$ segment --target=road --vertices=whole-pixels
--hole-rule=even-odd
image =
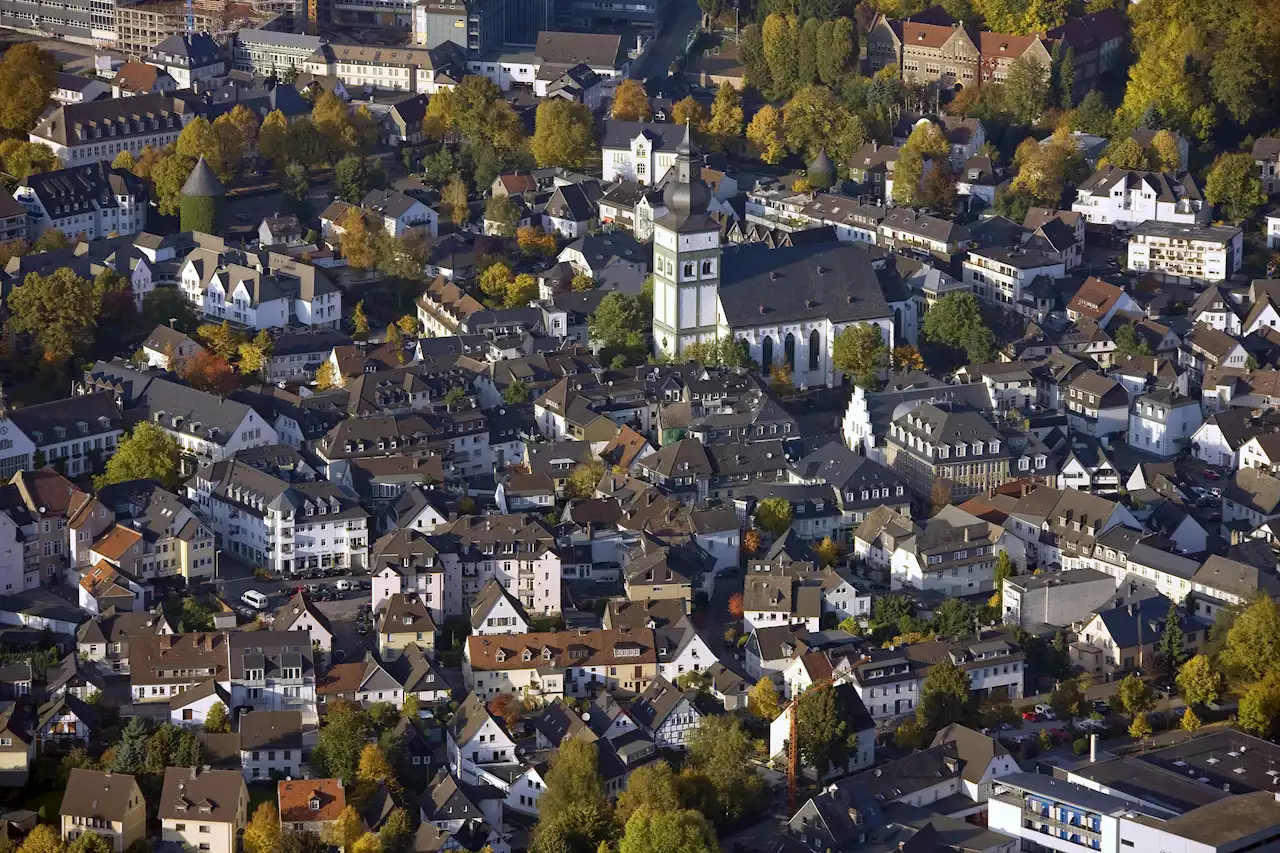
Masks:
[[[642,62],[642,71],[636,75],[642,80],[657,77],[666,76],[671,63],[682,55],[685,40],[690,32],[701,26],[701,10],[696,0],[674,0],[668,7],[662,31]]]

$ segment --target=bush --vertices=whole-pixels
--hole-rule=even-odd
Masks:
[[[1085,738],[1078,738],[1073,743],[1073,751],[1075,755],[1081,756],[1086,754],[1089,750],[1089,741]]]

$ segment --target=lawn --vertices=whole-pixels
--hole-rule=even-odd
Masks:
[[[277,800],[277,785],[273,782],[252,782],[247,784],[249,797],[248,814],[251,818],[258,806],[265,802],[275,804]]]

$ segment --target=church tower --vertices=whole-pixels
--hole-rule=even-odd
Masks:
[[[654,303],[652,332],[656,355],[678,356],[692,343],[714,339],[717,334],[721,256],[721,238],[718,224],[706,213],[711,194],[702,180],[700,158],[691,137],[690,128],[686,125],[685,134],[676,151],[676,159],[663,193],[663,204],[667,212],[654,222],[653,249],[653,283]]]

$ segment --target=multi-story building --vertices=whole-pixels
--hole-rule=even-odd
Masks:
[[[1086,227],[1111,226],[1127,229],[1148,221],[1164,222],[1185,225],[1207,224],[1212,217],[1212,206],[1205,202],[1202,191],[1190,173],[1175,174],[1124,169],[1108,165],[1099,169],[1079,186],[1072,210],[1085,216]]]
[[[952,88],[969,88],[988,82],[1003,83],[1009,67],[1015,59],[1025,58],[1049,69],[1051,62],[1051,46],[1042,35],[1021,36],[983,31],[976,33],[965,27],[892,20],[881,15],[866,37],[868,59],[872,73],[886,66],[898,68],[904,80],[920,84],[939,82]]]
[[[89,497],[69,480],[50,467],[34,471],[20,471],[13,475],[8,485],[0,488],[0,508],[11,523],[0,525],[0,542],[4,542],[5,572],[4,580],[6,587],[17,575],[16,557],[20,546],[22,556],[23,588],[57,583],[70,563],[70,555],[68,522],[78,508]],[[13,538],[15,531],[22,535],[17,541]]]
[[[515,596],[528,613],[546,615],[559,612],[561,599],[561,562],[551,530],[536,516],[525,514],[488,516],[464,516],[451,524],[437,528],[435,535],[453,538],[457,548],[456,556],[448,562],[457,562],[459,571],[445,571],[445,609],[448,614],[468,614],[472,604],[487,581],[492,578],[497,579]]]
[[[273,571],[289,573],[312,568],[359,568],[368,564],[368,513],[338,486],[328,482],[288,482],[234,458],[202,467],[188,486],[188,495],[201,506],[223,547]]]
[[[465,53],[466,47],[448,42],[430,47],[390,47],[356,44],[323,43],[304,62],[300,68],[303,72],[321,77],[335,77],[350,91],[372,88],[377,90],[400,91],[416,94],[433,94],[441,89],[453,88],[467,72]],[[365,7],[369,0],[334,0],[335,4]],[[412,5],[401,0],[402,9],[388,14],[409,15]],[[430,4],[419,4],[418,9],[429,8]]]
[[[4,0],[0,5],[0,27],[45,38],[53,36],[69,42],[93,46],[111,45],[116,39],[116,3],[112,0],[56,0],[52,2],[34,2],[30,0]]]
[[[78,768],[72,770],[66,783],[60,810],[61,839],[68,844],[86,833],[95,833],[105,838],[116,853],[122,853],[134,843],[146,838],[146,803],[135,777],[128,774],[98,771]]]
[[[113,3],[117,34],[114,47],[118,51],[134,57],[141,57],[170,37],[191,32],[215,34],[222,38],[242,24],[249,28],[261,27],[276,19],[292,30],[291,20],[300,20],[297,10],[301,0],[256,0],[252,3],[232,4],[222,0],[195,0],[190,4],[173,0],[119,0]]]
[[[1204,420],[1200,402],[1196,399],[1181,397],[1168,390],[1156,390],[1135,398],[1129,411],[1127,443],[1132,447],[1162,457],[1171,457],[1190,445],[1193,436]]]
[[[183,260],[180,267],[179,285],[183,294],[199,312],[214,322],[225,320],[237,326],[255,330],[299,325],[304,326],[339,328],[343,314],[341,295],[325,273],[315,266],[276,252],[248,253],[232,248],[218,236],[196,235],[198,245]]]
[[[602,180],[607,183],[622,180],[632,181],[643,186],[658,184],[676,160],[676,149],[685,133],[681,126],[668,123],[655,123],[609,119],[605,123],[600,145],[603,157],[603,169]]]
[[[118,361],[110,363],[98,362],[85,375],[77,390],[82,392],[109,391],[115,394],[117,403],[126,411],[136,410],[175,439],[183,455],[184,469],[191,470],[199,465],[222,460],[241,449],[276,444],[278,440],[275,429],[249,406],[163,378],[162,374],[138,372]]]
[[[129,646],[133,637],[176,633],[162,614],[143,611],[118,612],[113,608],[108,608],[81,625],[77,633],[77,654],[85,660],[101,662],[114,673],[129,674]]]
[[[1233,277],[1243,264],[1243,232],[1239,227],[1225,226],[1187,225],[1147,220],[1132,229],[1129,238],[1127,267],[1141,274],[1150,274],[1162,280],[1187,284],[1217,283]]]
[[[162,488],[152,480],[106,487],[78,508],[69,519],[70,555],[73,567],[79,571],[104,560],[135,578],[146,579],[178,576],[190,581],[212,576],[215,562],[213,534],[188,501]]]
[[[1020,313],[1034,313],[1024,302],[1024,292],[1037,278],[1044,276],[1054,280],[1066,275],[1066,262],[1056,253],[1039,249],[988,247],[969,250],[963,264],[963,280],[981,300],[1011,307]]]
[[[491,697],[499,693],[528,694],[548,697],[592,695],[600,689],[634,695],[643,693],[658,674],[657,648],[652,630],[601,629],[515,635],[468,636],[463,663],[463,674],[467,685],[478,696]]]
[[[27,239],[29,232],[28,213],[27,208],[7,192],[0,192],[0,242],[9,242],[18,240]]]
[[[197,84],[211,85],[226,76],[229,66],[225,51],[207,32],[177,33],[163,40],[144,56],[145,62],[168,73],[175,81],[180,89],[190,89]]]
[[[1124,386],[1114,379],[1098,372],[1086,372],[1070,381],[1067,387],[1066,410],[1069,427],[1085,435],[1100,437],[1125,432],[1128,426],[1129,395]]]
[[[244,715],[240,720],[240,765],[245,782],[284,777],[300,777],[306,765],[310,748],[315,742],[314,728],[309,727],[304,731],[304,718],[301,712],[294,710],[259,711]]]
[[[158,811],[162,840],[200,853],[235,853],[237,835],[246,826],[249,797],[242,774],[231,770],[212,770],[193,767],[171,767],[166,769]]]
[[[913,249],[927,253],[950,256],[967,249],[971,241],[971,236],[968,228],[948,220],[919,213],[909,208],[897,208],[888,212],[879,226],[879,245],[891,249]]]
[[[29,467],[52,465],[73,477],[99,472],[123,436],[124,422],[119,406],[110,394],[87,394],[8,411],[8,420],[16,430],[6,439],[0,441],[0,449],[8,442],[16,449],[24,437],[29,442],[31,454]]]
[[[132,97],[107,99],[58,107],[42,119],[29,134],[30,141],[49,146],[65,165],[74,166],[102,160],[110,162],[121,152],[128,151],[136,158],[147,145],[159,150],[177,141],[184,125],[196,115],[197,102],[189,99],[162,94],[149,94]]]
[[[169,634],[137,636],[131,638],[129,646],[129,667],[132,699],[136,702],[166,702],[185,691],[210,679],[229,690],[230,676],[227,636],[214,631],[173,635]]]
[[[890,575],[892,589],[908,588],[941,593],[951,597],[958,597],[994,591],[996,553],[1016,544],[1015,537],[955,506],[945,506],[917,534],[898,544],[890,556]]]
[[[951,481],[951,499],[960,499],[995,488],[1009,479],[1012,453],[1004,435],[977,411],[951,404],[924,403],[891,422],[885,448],[885,463],[907,479],[909,487],[919,496],[930,496],[935,483],[943,479]]]
[[[242,28],[234,34],[230,45],[232,66],[236,70],[271,76],[283,76],[291,72],[301,72],[305,63],[324,45],[324,40],[317,36],[271,30]]]
[[[127,170],[110,168],[107,162],[101,161],[79,166],[31,175],[21,182],[13,198],[26,209],[28,220],[28,237],[33,241],[50,229],[59,231],[68,237],[95,240],[138,233],[146,228],[147,195],[144,183]]]
[[[306,630],[284,631],[233,632],[228,635],[232,707],[239,709],[247,708],[255,711],[299,711],[305,720],[316,721],[316,673],[313,662],[311,635]]]

